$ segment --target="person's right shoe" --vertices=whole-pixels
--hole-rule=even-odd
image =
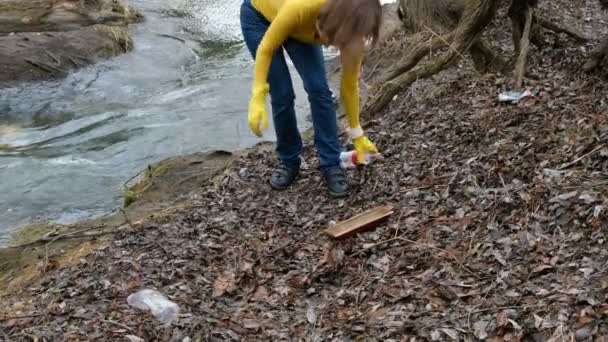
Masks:
[[[283,190],[289,187],[295,180],[299,174],[300,166],[288,166],[282,163],[274,171],[271,177],[270,182],[272,188],[276,190]]]
[[[338,166],[326,168],[323,172],[330,196],[334,198],[342,198],[348,196],[350,190],[350,186],[348,182],[345,170]]]

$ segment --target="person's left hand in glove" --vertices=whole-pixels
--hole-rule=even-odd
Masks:
[[[359,127],[357,128],[351,128],[349,131],[349,135],[357,152],[358,162],[360,164],[365,164],[365,153],[371,154],[375,154],[379,153],[377,148],[364,134],[363,130]]]

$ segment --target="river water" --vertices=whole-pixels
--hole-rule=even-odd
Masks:
[[[122,203],[123,183],[151,163],[176,155],[218,149],[232,150],[244,148],[259,141],[247,128],[246,111],[252,75],[251,58],[242,42],[238,19],[240,0],[132,0],[131,4],[144,12],[147,21],[132,27],[135,48],[132,52],[73,73],[64,80],[20,85],[0,92],[0,244],[6,243],[13,228],[37,220],[48,220],[67,223],[108,212]],[[305,96],[298,96],[298,114],[307,115]],[[303,116],[300,121],[304,130],[309,124]],[[270,129],[265,139],[274,139]]]
[[[122,204],[123,183],[152,163],[177,155],[218,149],[235,150],[250,146],[259,141],[247,128],[246,114],[252,71],[252,60],[242,41],[238,19],[240,0],[131,0],[130,4],[144,12],[147,21],[131,27],[135,47],[132,52],[78,71],[59,81],[28,83],[0,91],[0,245],[6,244],[12,231],[19,226],[41,219],[66,224],[107,213]],[[293,77],[296,90],[296,103],[301,130],[309,127],[308,106],[299,77]],[[263,139],[274,140],[272,126]]]

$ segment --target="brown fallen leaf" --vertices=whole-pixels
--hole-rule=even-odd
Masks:
[[[241,272],[248,274],[252,274],[253,263],[245,260],[242,260],[240,264],[240,268]]]
[[[473,324],[474,332],[476,337],[482,340],[487,338],[488,337],[488,333],[486,330],[489,324],[489,322],[485,321],[478,321]]]
[[[374,310],[370,311],[367,315],[368,318],[370,323],[377,322],[381,321],[385,319],[390,309],[385,307],[381,307]]]
[[[335,246],[335,244],[331,242],[327,242],[323,247],[323,255],[319,262],[320,266],[325,267],[330,270],[334,270],[342,265],[344,257],[344,251],[341,249]]]
[[[502,328],[507,326],[509,322],[509,317],[507,312],[503,311],[502,311],[497,314],[496,321],[497,326]]]
[[[213,290],[212,297],[216,298],[221,296],[225,294],[226,292],[230,293],[236,290],[235,280],[235,276],[234,272],[226,271],[216,279],[213,285]]]
[[[345,321],[351,319],[351,318],[353,315],[353,311],[347,307],[342,307],[337,310],[336,315],[339,321],[340,320]]]
[[[303,288],[307,286],[310,282],[310,278],[307,276],[296,275],[294,276],[288,280],[288,283],[291,287],[296,288]]]
[[[244,319],[243,322],[243,327],[247,329],[254,330],[259,330],[262,325],[259,321],[252,319]]]
[[[257,301],[267,301],[269,294],[265,287],[261,286],[259,286],[256,290],[254,294],[254,300]]]

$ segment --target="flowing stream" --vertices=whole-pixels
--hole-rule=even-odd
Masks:
[[[68,223],[109,212],[122,203],[123,183],[151,163],[176,155],[217,149],[234,150],[247,147],[259,141],[247,128],[246,114],[252,71],[252,59],[242,42],[238,18],[240,0],[132,0],[131,4],[144,12],[147,21],[132,27],[135,49],[129,53],[78,71],[59,81],[28,83],[0,91],[0,245],[7,243],[12,229],[36,220],[49,220],[61,223]],[[307,106],[299,79],[295,76],[301,129],[308,128]],[[271,128],[264,139],[274,140]]]
[[[106,213],[121,205],[124,182],[152,163],[177,155],[218,149],[235,150],[250,146],[259,141],[247,128],[246,112],[252,73],[252,60],[242,41],[238,18],[241,0],[130,0],[131,5],[144,12],[147,21],[132,26],[134,51],[78,71],[59,81],[35,82],[0,90],[0,246],[8,243],[11,232],[19,226],[38,220],[47,220],[67,224]],[[299,77],[293,77],[300,125],[302,131],[310,126],[307,101]],[[264,138],[274,140],[272,126]],[[292,66],[292,76],[297,74]]]

